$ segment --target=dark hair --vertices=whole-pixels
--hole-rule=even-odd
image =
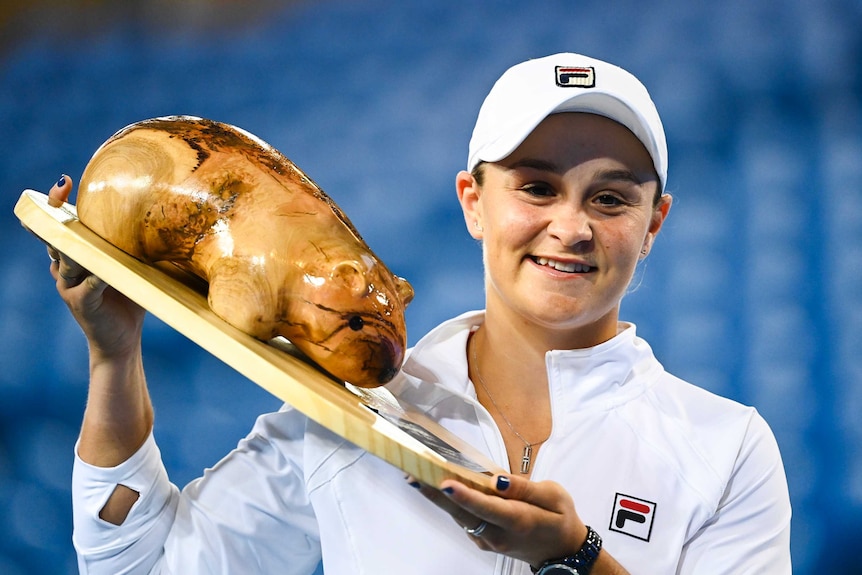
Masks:
[[[485,162],[481,161],[472,169],[471,174],[480,188],[484,185],[484,168]]]

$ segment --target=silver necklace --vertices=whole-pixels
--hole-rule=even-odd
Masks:
[[[533,446],[539,445],[548,440],[549,436],[540,441],[530,443],[517,431],[495,401],[483,379],[478,364],[476,353],[476,343],[474,340],[471,344],[471,357],[477,378],[485,393],[512,433],[524,443],[524,449],[522,455],[520,474],[528,474],[530,471],[532,459]]]

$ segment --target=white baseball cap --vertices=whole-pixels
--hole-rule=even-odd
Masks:
[[[665,133],[656,108],[646,88],[634,75],[610,63],[574,53],[561,53],[520,63],[507,70],[494,85],[481,107],[469,146],[467,170],[471,171],[480,161],[496,162],[510,155],[548,115],[563,112],[585,112],[607,117],[627,127],[643,144],[650,155],[659,178],[660,188],[664,191],[667,175],[667,147]]]

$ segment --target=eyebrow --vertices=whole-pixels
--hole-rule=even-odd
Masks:
[[[619,168],[620,169],[612,169],[602,170],[594,174],[594,179],[598,181],[610,182],[615,181],[629,182],[639,186],[646,183],[631,170]],[[523,158],[508,166],[509,169],[528,168],[560,174],[562,171],[555,163],[545,160],[534,158]]]
[[[613,169],[611,170],[604,170],[596,174],[596,179],[603,181],[624,181],[632,183],[639,186],[643,185],[644,181],[636,175],[633,171],[625,169]]]
[[[552,162],[544,160],[532,158],[523,158],[508,166],[508,169],[529,168],[542,171],[546,171],[556,173],[560,173],[561,171],[559,167]]]

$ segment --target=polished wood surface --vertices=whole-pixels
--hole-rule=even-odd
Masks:
[[[397,276],[375,255],[337,204],[289,159],[262,140],[234,126],[197,117],[174,116],[135,122],[116,133],[97,150],[83,172],[76,201],[79,219],[94,232],[126,252],[148,263],[168,261],[208,282],[208,303],[214,312],[234,326],[261,340],[285,337],[334,376],[363,387],[375,387],[390,380],[401,365],[406,345],[405,308],[414,295],[409,282]]]
[[[54,246],[175,329],[263,388],[335,433],[430,485],[438,487],[445,478],[453,478],[493,493],[493,474],[503,471],[482,454],[431,420],[415,407],[393,397],[384,387],[362,388],[344,385],[310,364],[281,349],[282,344],[271,345],[255,338],[224,321],[211,310],[197,281],[184,281],[184,272],[166,273],[165,268],[147,264],[129,255],[98,236],[78,220],[75,207],[67,203],[58,208],[49,207],[45,194],[28,190],[21,195],[14,212],[24,225],[46,242]]]

